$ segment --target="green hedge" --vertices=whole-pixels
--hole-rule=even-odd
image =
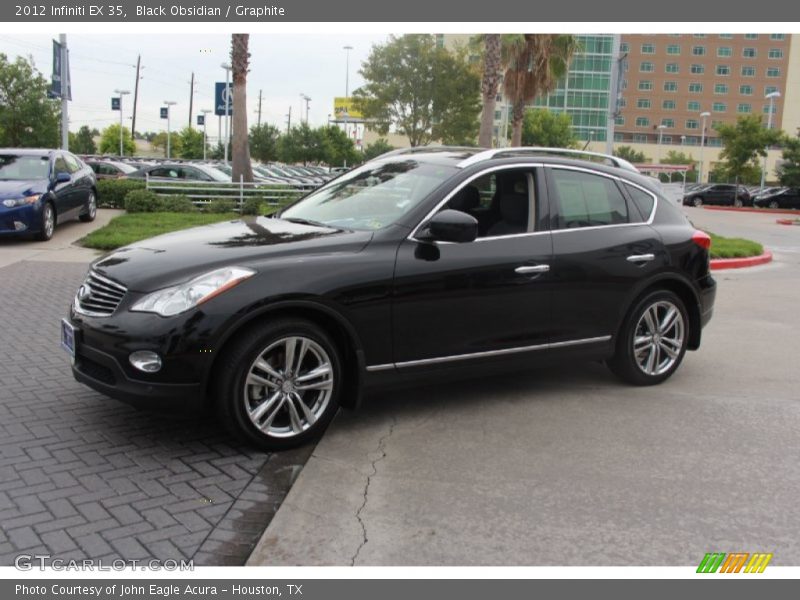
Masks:
[[[98,206],[109,208],[124,208],[125,204],[125,198],[128,193],[135,190],[145,190],[145,182],[140,180],[130,179],[105,179],[97,181]]]
[[[129,213],[158,212],[161,208],[163,204],[163,200],[159,196],[152,192],[144,189],[132,190],[125,196],[124,205],[125,210]]]

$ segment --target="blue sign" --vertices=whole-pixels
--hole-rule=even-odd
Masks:
[[[69,65],[68,50],[66,54],[66,66],[62,64],[62,45],[53,39],[53,56],[51,86],[48,92],[48,96],[52,98],[62,98],[62,76],[66,75],[68,81],[67,84],[66,95],[68,100],[72,100],[71,91],[71,78],[69,72]]]
[[[167,107],[161,107],[160,110],[160,118],[163,119],[168,119],[168,114],[169,108]]]
[[[225,82],[216,82],[215,87],[215,115],[220,116],[226,115],[226,99],[227,101],[227,115],[230,116],[233,112],[233,84],[229,83],[226,91]]]
[[[116,111],[120,110],[120,97],[112,97],[111,100],[111,109]]]
[[[204,126],[205,122],[205,115],[201,115],[203,114],[197,116],[197,125],[200,126]]]

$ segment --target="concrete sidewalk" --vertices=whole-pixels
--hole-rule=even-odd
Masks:
[[[800,446],[797,441],[800,412],[796,382],[796,340],[800,334],[794,299],[800,296],[800,265],[791,251],[766,266],[720,273],[715,317],[705,331],[701,351],[689,353],[676,375],[663,385],[641,389],[622,384],[597,363],[374,395],[359,413],[340,413],[318,446],[250,558],[249,565],[697,565],[707,551],[773,551],[773,564],[800,564]],[[723,233],[738,229],[726,216],[711,225]],[[797,247],[800,231],[797,238],[781,240],[784,247]]]
[[[124,213],[124,211],[115,209],[98,209],[95,221],[86,223],[76,220],[66,222],[57,226],[52,239],[46,242],[42,242],[29,239],[0,239],[0,268],[22,261],[73,262],[89,262],[102,253],[98,251],[75,246],[74,243],[89,233],[106,225],[111,219]]]

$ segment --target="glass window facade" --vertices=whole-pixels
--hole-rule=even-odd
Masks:
[[[675,81],[665,81],[663,85],[663,88],[665,92],[676,92],[678,89],[678,83]]]
[[[742,66],[741,71],[741,75],[744,77],[755,77],[756,72],[756,68],[753,66]]]
[[[673,100],[664,100],[662,103],[662,109],[665,110],[675,110],[676,108],[676,102]]]
[[[751,113],[752,111],[752,105],[748,103],[739,103],[737,107],[737,112],[740,113],[746,114],[747,113]]]
[[[681,53],[681,49],[680,45],[676,44],[671,44],[667,46],[667,54],[670,55],[680,55]]]
[[[636,120],[636,126],[639,127],[648,127],[650,123],[649,118],[647,117],[637,117]]]
[[[640,63],[640,72],[652,72],[655,70],[655,66],[653,62],[647,61],[645,61]]]
[[[703,74],[705,71],[705,66],[702,64],[692,64],[690,68],[691,73],[694,74]]]
[[[752,95],[753,93],[753,86],[751,85],[740,85],[739,90],[740,95]]]
[[[723,95],[728,94],[729,90],[729,86],[726,84],[717,83],[719,84],[715,84],[714,91],[715,94],[719,95]]]
[[[784,53],[783,49],[777,48],[769,49],[768,56],[771,59],[782,59],[784,55]]]
[[[679,64],[677,63],[667,63],[665,66],[665,72],[668,73],[679,73]]]
[[[692,47],[692,55],[697,56],[705,56],[706,54],[706,47],[704,46],[696,46]]]
[[[781,76],[781,72],[780,68],[775,67],[771,67],[766,69],[766,77],[771,78],[777,78]]]
[[[689,84],[688,89],[690,93],[702,93],[703,91],[703,84],[699,82],[693,82]]]
[[[687,104],[687,110],[690,111],[694,112],[695,111],[699,112],[700,110],[700,102],[698,101],[688,101]]]
[[[641,98],[637,100],[637,108],[642,109],[650,109],[651,107],[651,101],[652,100],[648,99]]]
[[[730,66],[726,65],[717,65],[716,68],[716,75],[721,76],[729,76],[731,72]]]
[[[731,57],[732,55],[732,48],[730,47],[718,47],[717,50],[717,56],[720,57]]]
[[[742,54],[744,58],[756,58],[757,54],[757,52],[756,48],[748,47],[747,48],[743,48]]]
[[[694,119],[690,119],[686,120],[685,125],[686,129],[698,129],[699,127],[698,121]]]
[[[653,44],[647,43],[641,45],[641,53],[644,54],[655,54],[655,45]]]
[[[712,111],[715,112],[726,112],[727,110],[727,104],[723,102],[714,102],[712,105]]]

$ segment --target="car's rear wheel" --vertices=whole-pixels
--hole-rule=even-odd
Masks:
[[[91,222],[95,220],[97,211],[96,197],[94,193],[95,192],[91,192],[87,200],[85,207],[85,212],[80,215],[79,219],[83,222]]]
[[[624,380],[636,385],[652,385],[660,383],[670,377],[679,366],[685,354],[689,335],[689,321],[683,301],[673,292],[666,290],[660,290],[648,294],[637,303],[629,314],[619,333],[615,356],[608,363],[612,371]]]
[[[37,235],[37,239],[41,241],[47,241],[51,239],[54,233],[56,222],[56,214],[53,205],[49,202],[45,202],[42,211],[40,229],[39,233]]]
[[[239,338],[226,351],[216,375],[216,398],[221,415],[233,433],[266,450],[279,450],[293,447],[320,436],[333,418],[339,405],[338,397],[342,386],[342,368],[340,352],[324,330],[311,322],[297,319],[288,319],[262,324]]]
[[[734,203],[734,207],[740,208],[744,206],[744,203],[742,199],[740,198],[735,198]]]
[[[769,208],[774,209],[778,209],[779,207],[779,203],[776,201],[774,200],[769,202]]]
[[[694,197],[692,201],[693,206],[697,207],[701,207],[703,204],[703,198],[701,197]]]

